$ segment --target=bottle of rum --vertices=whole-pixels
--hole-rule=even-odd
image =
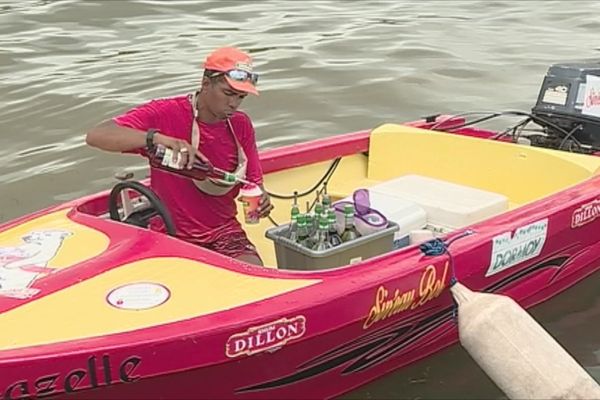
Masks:
[[[206,163],[196,158],[191,169],[186,168],[184,165],[180,165],[180,153],[174,161],[173,156],[173,150],[162,145],[157,145],[152,150],[148,151],[147,156],[152,167],[197,180],[202,180],[208,177],[220,179],[230,182],[234,182],[237,180],[234,174],[229,173],[216,168],[210,163]]]

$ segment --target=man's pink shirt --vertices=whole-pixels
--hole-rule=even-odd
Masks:
[[[239,185],[223,196],[212,196],[199,191],[190,179],[165,172],[151,167],[151,186],[168,209],[174,221],[178,238],[198,243],[208,243],[228,232],[241,231],[241,227],[236,218],[237,211],[235,201],[239,193]],[[192,108],[187,96],[153,100],[112,119],[119,125],[139,130],[144,132],[153,128],[166,135],[191,142],[191,131],[193,119]],[[236,143],[224,120],[210,124],[200,122],[200,139],[199,150],[217,167],[230,171],[234,171],[238,163]],[[235,134],[248,158],[247,171],[247,180],[262,185],[262,170],[259,161],[255,138],[255,133],[250,119],[245,113],[237,111],[230,118]],[[135,153],[144,154],[145,149],[140,149]]]

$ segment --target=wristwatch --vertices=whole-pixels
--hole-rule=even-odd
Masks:
[[[148,150],[150,150],[154,148],[154,135],[159,132],[157,129],[151,128],[153,129],[149,129],[146,134],[146,146]]]

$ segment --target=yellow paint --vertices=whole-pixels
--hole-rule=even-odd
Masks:
[[[109,271],[58,292],[46,296],[0,315],[0,350],[16,348],[93,337],[145,328],[215,313],[259,301],[314,284],[320,280],[300,279],[285,279],[258,277],[235,272],[182,258],[152,258],[131,263]],[[106,302],[106,297],[110,291],[126,283],[151,282],[166,286],[171,291],[171,298],[164,304],[150,309],[138,311],[117,309]]]
[[[0,248],[7,247],[15,247],[23,244],[22,237],[33,231],[60,229],[73,233],[64,239],[55,256],[48,262],[47,267],[59,269],[66,268],[83,261],[95,257],[107,249],[110,241],[105,234],[94,229],[77,223],[67,217],[67,213],[72,209],[63,209],[34,219],[9,229],[0,233]]]
[[[528,146],[517,145],[495,141],[424,130],[400,125],[386,124],[374,130],[371,135],[369,153],[368,178],[377,181],[383,181],[403,175],[414,174],[432,177],[505,195],[512,204],[525,204],[564,189],[580,182],[600,172],[600,157],[589,156]]]

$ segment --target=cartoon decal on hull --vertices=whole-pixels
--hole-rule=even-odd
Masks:
[[[55,257],[65,238],[73,234],[69,231],[53,229],[49,230],[32,231],[21,237],[23,244],[13,247],[0,247],[0,296],[22,299],[30,298],[40,291],[30,286],[37,280],[51,273],[56,269],[48,267],[49,262]]]

